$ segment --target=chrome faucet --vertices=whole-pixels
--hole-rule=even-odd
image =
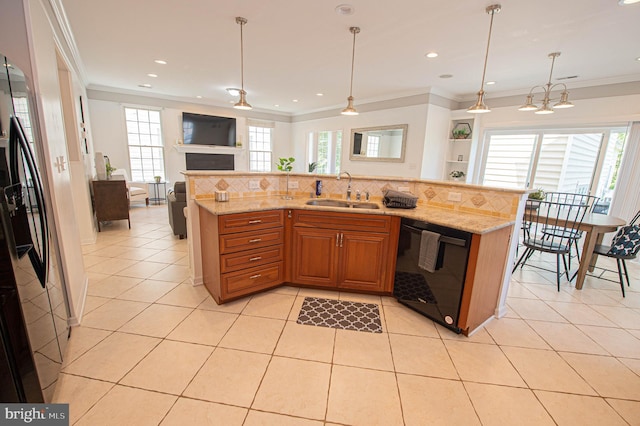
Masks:
[[[349,172],[345,171],[340,171],[337,176],[337,180],[340,180],[342,174],[346,174],[348,177],[349,178],[348,183],[346,195],[346,198],[349,202],[351,199],[351,184],[352,178]]]
[[[360,190],[357,190],[356,193],[356,201],[361,201],[361,195]]]

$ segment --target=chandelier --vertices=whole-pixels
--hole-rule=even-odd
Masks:
[[[550,114],[554,113],[554,108],[569,108],[575,105],[567,100],[569,93],[565,84],[561,83],[551,84],[552,77],[555,60],[562,52],[553,52],[547,56],[552,59],[551,70],[549,76],[549,81],[543,86],[535,86],[532,88],[527,96],[525,104],[518,108],[519,111],[535,111],[535,114]],[[542,106],[539,107],[533,103],[534,96],[533,92],[537,89],[542,89],[543,91],[544,97],[542,101]],[[558,101],[551,108],[550,103],[555,100],[551,98],[551,92],[557,87],[562,87],[563,90]]]

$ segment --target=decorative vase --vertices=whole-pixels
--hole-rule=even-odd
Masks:
[[[161,176],[155,176],[154,179],[156,183],[160,183],[161,179]]]

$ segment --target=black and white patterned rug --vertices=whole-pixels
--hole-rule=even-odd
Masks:
[[[310,325],[350,330],[378,333],[382,333],[382,328],[379,311],[379,306],[375,304],[310,297],[305,297],[304,301],[297,320],[298,324]]]

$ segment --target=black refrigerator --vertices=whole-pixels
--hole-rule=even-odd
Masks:
[[[68,322],[68,310],[65,289],[55,251],[52,257],[52,245],[42,182],[34,153],[23,123],[33,117],[30,107],[19,110],[14,105],[21,96],[23,105],[31,98],[20,87],[25,85],[23,76],[3,56],[6,73],[0,80],[2,99],[8,99],[9,117],[4,114],[0,117],[3,136],[0,140],[0,356],[0,402],[9,403],[29,402],[34,403],[51,401],[62,362],[69,331]],[[27,128],[31,139],[37,139],[38,132],[34,122]]]

